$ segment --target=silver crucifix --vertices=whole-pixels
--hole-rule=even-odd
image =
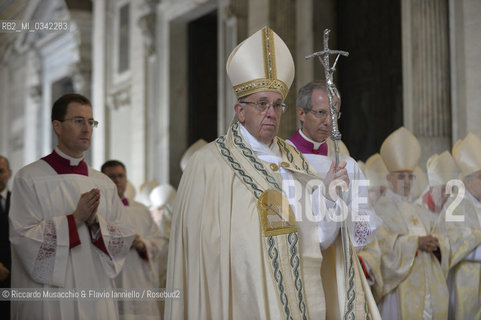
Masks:
[[[335,85],[333,80],[333,76],[335,69],[337,63],[340,55],[347,56],[350,54],[346,51],[336,50],[330,50],[328,46],[329,36],[330,30],[325,28],[323,38],[324,50],[310,54],[304,58],[308,59],[317,56],[324,67],[325,71],[325,75],[328,92],[328,96],[331,116],[332,122],[332,130],[331,135],[332,139],[335,143],[336,149],[338,151],[337,141],[341,140],[341,134],[338,128],[337,118],[338,118],[337,114],[341,104],[341,100],[340,95]],[[333,54],[337,56],[332,66],[330,66],[330,61],[329,57]],[[338,163],[338,156],[336,151],[336,162]],[[336,101],[334,101],[334,96],[336,97]]]

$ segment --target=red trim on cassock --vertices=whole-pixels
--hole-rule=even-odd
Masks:
[[[89,230],[89,234],[91,239],[92,244],[93,244],[99,249],[103,252],[110,257],[109,253],[108,252],[104,243],[102,234],[100,232],[100,236],[97,241],[94,241],[92,237],[91,227],[89,226],[88,225]]]
[[[426,192],[422,199],[423,203],[425,203],[428,207],[430,211],[434,212],[435,210],[435,204],[432,198],[430,191]]]
[[[147,249],[146,249],[144,253],[142,253],[138,251],[137,252],[138,254],[143,260],[148,261],[149,261],[149,257]]]
[[[439,262],[440,264],[442,260],[442,255],[439,247],[434,251],[432,252]]]
[[[67,215],[68,224],[69,232],[69,249],[71,249],[81,244],[81,242],[79,237],[78,232],[73,214],[69,214],[71,215]]]
[[[362,258],[360,257],[358,257],[363,270],[365,276],[367,280],[372,280],[367,270],[367,268]]]

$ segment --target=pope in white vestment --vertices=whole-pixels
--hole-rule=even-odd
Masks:
[[[280,116],[285,107],[282,102],[294,77],[293,60],[284,42],[270,29],[265,27],[240,44],[228,59],[227,70],[239,101],[234,107],[240,122],[234,123],[226,134],[196,152],[188,163],[180,183],[174,207],[168,261],[167,290],[179,289],[182,293],[181,299],[166,299],[165,319],[326,319],[326,308],[338,308],[326,305],[321,275],[322,247],[326,230],[317,217],[322,213],[309,207],[305,200],[313,193],[304,188],[309,181],[316,180],[322,183],[307,161],[298,150],[276,136]],[[365,278],[360,276],[361,269],[358,260],[350,254],[351,266],[348,283],[338,295],[345,301],[345,315],[359,319],[377,318],[377,310]],[[331,207],[336,205],[320,196]],[[343,294],[345,290],[349,293],[346,300]],[[325,293],[337,296],[337,292]]]
[[[120,271],[134,237],[134,230],[126,220],[123,206],[117,194],[116,186],[103,174],[87,166],[82,158],[72,158],[56,148],[53,153],[21,169],[14,178],[10,216],[10,238],[12,245],[12,288],[38,288],[46,290],[69,289],[92,289],[91,293],[108,291],[113,288],[113,279]],[[33,301],[12,301],[12,319],[118,319],[117,302],[112,299],[80,299],[41,299]],[[100,189],[100,201],[97,211],[99,229],[95,234],[85,223],[76,228],[73,215],[81,194],[94,188]]]

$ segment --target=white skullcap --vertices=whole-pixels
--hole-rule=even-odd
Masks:
[[[157,208],[162,206],[168,203],[173,203],[174,200],[176,195],[176,191],[174,187],[173,187],[169,184],[162,184],[164,185],[157,186],[154,188],[150,194],[150,199],[153,207]]]
[[[456,179],[457,175],[457,169],[456,164],[452,156],[448,151],[444,151],[443,153],[439,154],[434,154],[428,159],[426,164],[427,170],[427,174],[430,186],[437,186],[446,184],[450,179]]]
[[[236,95],[238,99],[245,96],[258,92],[265,91],[272,91],[280,93],[284,100],[287,95],[295,74],[294,62],[291,54],[288,48],[284,42],[273,30],[268,27],[264,27],[239,44],[232,52],[227,60],[226,69]]]
[[[409,130],[404,127],[400,127],[386,138],[381,147],[380,154],[388,170],[391,172],[408,170],[413,171],[419,160],[421,153],[421,148],[417,139]]]

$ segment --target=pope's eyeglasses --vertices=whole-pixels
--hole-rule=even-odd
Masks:
[[[284,103],[274,102],[275,103],[270,103],[266,101],[250,102],[252,101],[239,101],[239,103],[244,104],[250,104],[254,105],[257,111],[261,113],[265,113],[271,106],[275,112],[279,114],[285,112],[288,106]]]

